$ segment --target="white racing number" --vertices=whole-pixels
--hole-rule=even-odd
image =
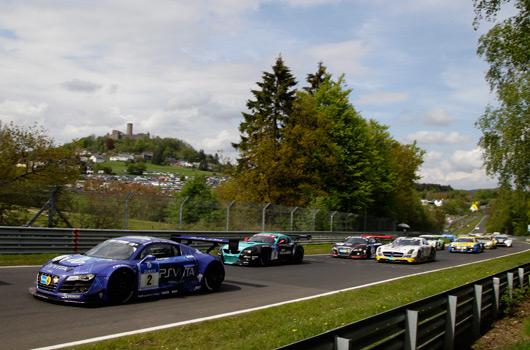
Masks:
[[[158,288],[159,284],[159,280],[160,270],[158,262],[154,261],[148,261],[139,265],[140,277],[139,286],[139,290],[145,290],[154,289]]]

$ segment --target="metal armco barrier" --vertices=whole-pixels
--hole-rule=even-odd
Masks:
[[[298,342],[278,348],[277,350],[352,350],[361,349],[388,350],[441,349],[445,350],[462,349],[469,349],[473,342],[480,337],[503,312],[499,298],[506,293],[510,293],[515,288],[529,287],[530,263],[529,263],[439,294],[338,328]]]
[[[173,234],[185,234],[223,238],[234,238],[243,239],[259,232],[217,231],[213,232],[197,231],[158,231],[108,230],[53,228],[20,227],[0,226],[0,254],[22,254],[55,253],[65,254],[85,252],[97,244],[107,239],[130,235],[143,236],[152,236],[162,238],[168,238]],[[312,236],[311,240],[301,242],[311,244],[339,242],[349,235],[364,234],[360,232],[290,232],[274,231],[281,233],[286,233],[295,235],[308,234]],[[391,235],[394,233],[382,232],[380,234]]]

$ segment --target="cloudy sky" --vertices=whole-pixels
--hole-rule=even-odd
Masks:
[[[40,124],[58,144],[91,135],[103,136],[115,129],[125,132],[127,123],[134,123],[134,132],[181,139],[211,155],[221,151],[223,157],[235,157],[230,143],[239,141],[238,129],[246,103],[264,71],[269,72],[280,54],[299,82],[299,87],[306,86],[305,76],[316,71],[320,60],[335,77],[344,74],[349,88],[353,89],[349,99],[364,118],[371,118],[388,127],[392,137],[403,143],[415,142],[426,151],[420,182],[449,185],[457,189],[495,188],[496,182],[485,175],[477,143],[481,133],[474,125],[488,104],[495,102],[483,77],[488,67],[476,54],[477,40],[489,27],[485,24],[476,32],[472,25],[474,14],[471,0],[107,0],[0,0],[0,121],[23,125]]]

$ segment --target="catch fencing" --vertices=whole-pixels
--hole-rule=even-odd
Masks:
[[[96,245],[107,239],[129,235],[142,236],[149,236],[169,239],[171,235],[185,234],[219,238],[232,238],[243,239],[259,232],[257,231],[232,231],[216,232],[194,231],[147,231],[113,230],[68,229],[60,228],[44,228],[0,226],[0,254],[23,254],[56,253],[61,254],[84,253]],[[315,244],[332,243],[341,241],[346,237],[353,234],[352,232],[311,232],[284,232],[282,233],[303,234],[310,235],[311,239],[305,239],[300,243],[307,244]],[[199,249],[203,248],[204,244],[194,244]],[[391,231],[383,234],[392,235]]]
[[[505,295],[513,299],[512,294],[516,288],[528,288],[530,283],[529,278],[530,267],[529,263],[467,284],[436,295],[341,327],[295,343],[278,348],[277,350],[352,350],[357,349],[388,350],[441,349],[445,350],[460,349],[469,349],[472,344],[489,329],[493,322],[501,317],[506,307],[501,304],[501,297]]]
[[[66,188],[54,186],[37,186],[29,184],[0,183],[0,226],[64,227],[86,229],[163,230],[210,231],[324,231],[328,232],[341,231],[363,231],[367,232],[384,231],[395,231],[397,222],[393,219],[373,217],[362,213],[349,213],[297,207],[284,206],[271,203],[253,203],[189,197],[181,197],[160,192],[145,193],[145,189],[134,188],[118,189],[112,188],[102,191],[102,185],[96,190],[90,190],[90,185],[83,188]]]

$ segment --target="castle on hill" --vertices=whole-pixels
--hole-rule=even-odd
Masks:
[[[114,140],[119,140],[123,139],[128,138],[135,140],[141,139],[145,137],[149,138],[151,134],[147,133],[143,133],[133,134],[133,123],[127,123],[127,129],[126,133],[121,132],[123,131],[116,130],[112,130],[112,134],[107,134],[109,138],[113,139]]]

